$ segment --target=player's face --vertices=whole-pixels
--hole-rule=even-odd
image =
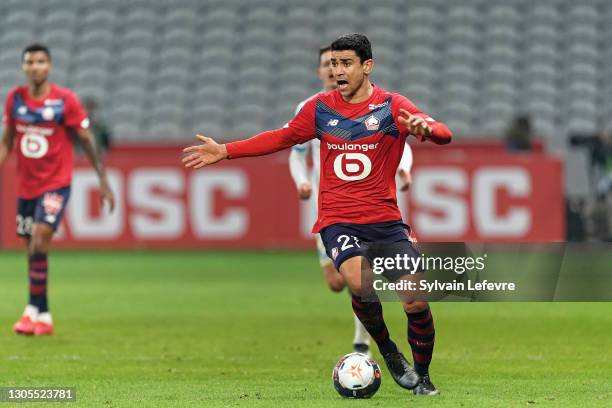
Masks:
[[[320,55],[320,62],[318,70],[318,75],[323,85],[324,90],[328,91],[336,88],[337,84],[332,71],[331,64],[331,51],[327,51]]]
[[[354,50],[343,50],[341,51],[332,51],[331,62],[333,75],[337,84],[337,88],[343,97],[349,99],[353,97],[361,87],[365,84],[367,77],[371,71],[373,63],[372,59],[361,62]]]
[[[48,55],[44,52],[40,51],[28,52],[23,56],[22,68],[29,83],[36,85],[40,85],[47,80],[51,67],[51,62]]]

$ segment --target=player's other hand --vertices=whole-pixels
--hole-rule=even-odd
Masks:
[[[113,193],[107,181],[105,180],[101,183],[100,190],[100,207],[104,209],[105,203],[108,203],[110,213],[114,212],[115,204],[115,198]]]
[[[303,182],[298,188],[298,195],[300,199],[305,200],[309,199],[311,195],[312,191],[312,187],[310,183],[308,182]]]
[[[203,144],[188,147],[183,150],[184,153],[189,153],[182,160],[184,166],[188,168],[193,167],[194,169],[198,169],[207,165],[213,164],[227,158],[228,154],[225,145],[216,143],[213,139],[198,134],[196,136]]]
[[[432,128],[427,123],[425,119],[419,116],[413,115],[404,109],[400,109],[400,116],[398,117],[398,121],[405,126],[408,132],[416,136],[424,136],[426,137],[431,136]]]
[[[400,179],[400,191],[405,192],[409,190],[411,186],[412,182],[412,179],[410,173],[403,170],[404,169],[399,169],[398,171],[398,175]]]

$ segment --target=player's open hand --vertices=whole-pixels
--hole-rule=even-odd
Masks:
[[[398,117],[398,121],[405,126],[408,132],[416,136],[424,136],[428,137],[431,136],[432,128],[427,123],[425,119],[419,116],[413,115],[404,109],[400,109],[400,116]]]
[[[305,200],[309,199],[311,195],[312,191],[312,187],[310,183],[308,182],[303,182],[298,188],[298,195],[300,199]]]
[[[405,192],[409,190],[411,186],[412,182],[412,179],[410,173],[402,169],[398,169],[398,174],[400,181],[400,191]]]
[[[225,145],[216,143],[213,139],[198,134],[196,136],[203,144],[188,147],[183,150],[184,153],[190,153],[182,159],[184,166],[188,168],[193,167],[194,169],[198,169],[207,165],[213,164],[227,158],[228,154]]]
[[[115,207],[115,198],[113,193],[107,181],[103,181],[100,187],[100,208],[104,208],[106,202],[108,204],[109,210],[112,213]]]

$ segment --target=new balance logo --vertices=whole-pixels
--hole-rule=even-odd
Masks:
[[[328,121],[327,126],[337,126],[339,122],[339,120],[337,119],[332,119]]]

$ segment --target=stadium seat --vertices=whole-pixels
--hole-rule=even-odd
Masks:
[[[134,47],[147,48],[152,46],[155,41],[155,34],[152,30],[141,27],[131,27],[119,35],[120,43],[123,44],[123,47]]]
[[[306,5],[301,5],[303,6],[290,7],[284,20],[286,24],[287,28],[294,27],[311,27],[317,24],[317,22],[319,19],[319,15],[315,9]]]
[[[73,44],[74,34],[71,30],[62,28],[55,28],[46,31],[41,35],[39,40],[45,44],[51,49],[52,55],[56,54],[58,50],[63,49],[71,49]]]
[[[262,131],[266,130],[265,127],[267,111],[262,105],[250,105],[242,104],[233,111],[232,117],[237,119],[232,122],[232,134],[237,137],[244,138],[249,137]]]
[[[220,66],[212,65],[204,65],[197,73],[197,77],[200,78],[202,83],[206,83],[225,84],[229,83],[231,78],[230,74],[227,69]]]
[[[197,3],[191,5],[181,2],[169,5],[168,9],[161,17],[161,24],[163,28],[172,27],[181,27],[192,30],[199,25],[199,14],[197,10]]]
[[[279,55],[275,53],[273,49],[268,48],[264,47],[253,46],[248,48],[243,51],[240,55],[239,65],[242,67],[246,67],[250,66],[264,68],[273,69],[272,67],[277,59],[279,59]]]
[[[209,3],[204,11],[203,18],[203,25],[207,31],[222,28],[232,30],[233,27],[238,24],[239,19],[234,11],[226,7],[216,7]]]
[[[117,16],[112,9],[94,9],[90,11],[88,10],[83,18],[82,26],[89,27],[104,28],[110,30],[112,30],[115,25],[115,21],[117,20]]]
[[[74,30],[78,22],[78,18],[76,9],[62,9],[60,10],[51,10],[45,15],[43,19],[43,23],[46,29],[53,28],[62,28],[66,30]]]
[[[157,63],[160,70],[165,69],[173,69],[177,71],[181,71],[185,73],[189,70],[193,56],[191,50],[179,47],[171,46],[165,44],[157,56]]]
[[[3,24],[3,28],[9,31],[16,28],[32,28],[36,26],[38,22],[35,14],[28,10],[17,9],[13,9],[8,12],[4,17]]]
[[[79,48],[83,50],[94,47],[99,47],[108,50],[112,47],[114,37],[114,33],[111,31],[103,29],[92,28],[84,31],[79,38]]]
[[[224,86],[213,83],[206,83],[201,86],[197,86],[196,93],[193,98],[194,102],[194,109],[196,109],[198,105],[204,105],[210,103],[220,106],[224,106],[226,101],[228,98],[228,94],[227,90]]]

